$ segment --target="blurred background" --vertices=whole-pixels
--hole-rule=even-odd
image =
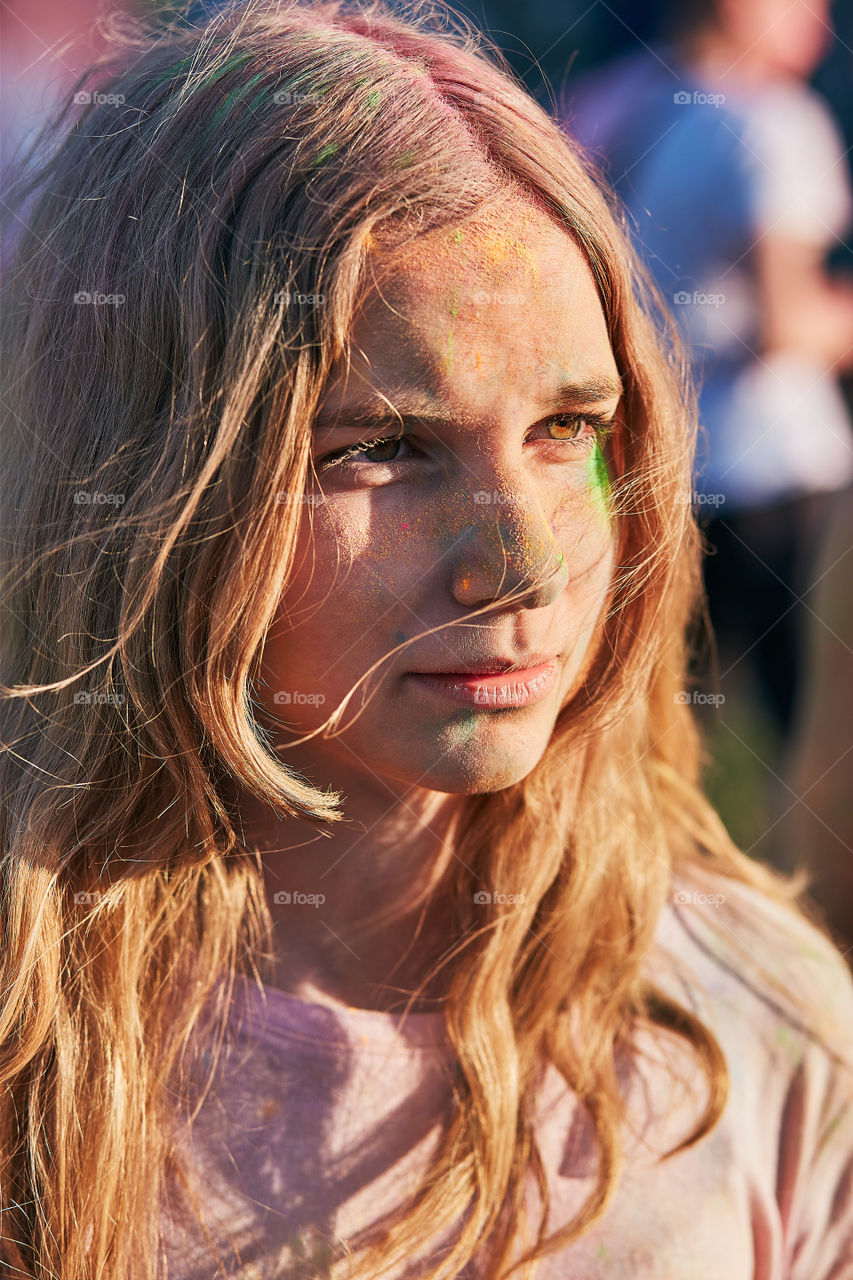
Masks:
[[[701,438],[690,501],[707,540],[706,581],[712,630],[699,626],[690,688],[684,691],[707,728],[707,789],[736,842],[752,856],[787,869],[805,863],[814,877],[814,895],[849,962],[853,959],[853,211],[853,0],[830,5],[823,0],[591,0],[457,0],[451,7],[489,34],[528,89],[583,144],[623,203],[633,238],[676,324],[686,336],[700,393]],[[217,4],[159,5],[138,0],[5,0],[0,9],[0,189],[16,152],[35,134],[44,116],[102,49],[95,22],[105,10],[201,16]]]

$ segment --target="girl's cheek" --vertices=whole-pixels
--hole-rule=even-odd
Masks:
[[[593,484],[587,479],[592,473],[591,465],[584,481],[561,493],[556,502],[556,507],[551,527],[563,553],[570,564],[579,557],[585,561],[604,552],[612,540],[614,529],[610,508],[609,485],[605,487],[597,478]]]
[[[342,586],[347,597],[356,591],[372,608],[385,590],[404,597],[412,582],[412,572],[427,573],[438,563],[446,564],[448,554],[487,513],[475,504],[474,492],[429,502],[375,503],[368,494],[337,499],[334,495],[315,505],[300,533],[295,586],[313,598],[327,597],[330,591]],[[547,498],[543,493],[539,514],[521,532],[511,520],[512,528],[500,531],[502,508],[489,509],[497,529],[483,528],[477,532],[485,547],[491,533],[518,558],[523,551],[538,562],[552,551],[569,561],[570,578],[586,572],[608,551],[614,530],[610,514],[610,485],[607,464],[599,445],[587,461],[561,476]]]
[[[300,528],[294,560],[294,569],[290,589],[312,600],[326,596],[341,584],[357,563],[369,553],[375,536],[371,529],[371,521],[367,512],[353,512],[332,498],[313,505],[310,516],[306,518]]]

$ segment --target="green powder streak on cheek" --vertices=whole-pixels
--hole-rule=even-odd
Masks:
[[[451,331],[448,331],[445,344],[445,349],[442,360],[442,366],[443,370],[446,374],[450,374],[452,370],[453,356],[453,336]]]
[[[474,710],[463,710],[454,715],[447,727],[448,736],[450,740],[449,746],[467,742],[476,731],[480,715]]]
[[[589,458],[588,465],[588,481],[597,511],[601,514],[605,521],[609,523],[612,515],[611,504],[611,489],[610,476],[607,462],[600,444],[597,442]]]

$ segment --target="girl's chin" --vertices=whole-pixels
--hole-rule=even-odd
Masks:
[[[417,787],[450,794],[470,795],[498,791],[522,781],[537,765],[547,746],[547,737],[540,743],[525,742],[524,749],[512,747],[497,740],[487,743],[472,744],[467,750],[457,748],[444,753],[439,745],[430,759],[409,757],[401,750],[392,769],[396,778]],[[382,768],[377,761],[375,772],[381,774]]]

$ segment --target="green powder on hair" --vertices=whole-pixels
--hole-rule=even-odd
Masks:
[[[411,149],[407,149],[399,154],[393,161],[393,167],[398,168],[404,168],[414,163],[417,157],[415,150]]]
[[[323,147],[309,163],[309,167],[317,167],[323,164],[337,153],[339,149],[339,144],[332,142]]]

